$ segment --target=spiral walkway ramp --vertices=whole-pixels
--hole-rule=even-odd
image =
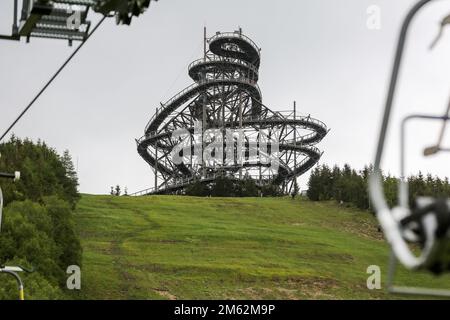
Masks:
[[[210,183],[220,176],[226,176],[232,179],[254,178],[258,186],[270,184],[275,185],[287,192],[292,188],[295,179],[309,170],[319,161],[322,153],[316,146],[328,133],[328,127],[322,122],[309,116],[297,115],[295,105],[292,111],[273,111],[262,103],[262,94],[257,84],[261,59],[260,50],[254,42],[240,31],[223,33],[217,32],[214,36],[206,40],[209,48],[204,57],[191,63],[188,68],[188,73],[194,83],[177,94],[159,107],[146,126],[144,136],[136,140],[138,152],[141,156],[155,171],[155,186],[138,192],[132,195],[183,193],[186,187],[195,182]],[[227,147],[233,150],[231,159],[225,159],[225,151],[223,161],[207,161],[202,152],[196,154],[194,150],[203,150],[213,143],[220,143],[224,151]],[[242,133],[240,153],[234,136],[232,141],[225,140],[225,136],[228,131]],[[175,162],[173,158],[175,149],[182,161]],[[263,149],[261,137],[267,137]],[[185,132],[184,136],[176,135],[181,130]],[[215,136],[209,137],[208,132],[215,132]],[[201,132],[195,129],[201,124]],[[183,145],[183,150],[178,150],[179,145]],[[261,160],[263,156],[271,162]]]

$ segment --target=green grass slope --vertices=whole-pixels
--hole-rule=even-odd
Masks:
[[[386,294],[384,290],[368,290],[366,285],[367,275],[366,270],[369,265],[379,265],[382,270],[382,286],[386,284],[387,261],[389,250],[377,228],[376,220],[369,213],[343,207],[331,202],[314,202],[284,198],[203,198],[174,196],[120,197],[83,195],[76,213],[76,226],[83,244],[82,289],[77,298],[92,299],[345,299],[396,298],[400,297]],[[404,270],[398,270],[397,284],[450,288],[450,278],[408,273]]]

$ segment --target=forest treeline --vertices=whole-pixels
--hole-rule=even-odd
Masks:
[[[310,200],[315,201],[334,200],[341,202],[352,204],[361,209],[368,210],[373,210],[371,205],[368,193],[368,179],[373,169],[369,165],[360,170],[355,170],[346,164],[342,168],[335,166],[332,168],[326,165],[317,166],[312,172],[309,179],[307,195]],[[418,196],[450,197],[450,184],[448,178],[443,179],[429,174],[425,175],[420,172],[416,175],[408,176],[409,196],[410,207],[414,207],[414,199]],[[397,202],[398,179],[390,174],[383,174],[383,187],[387,201],[390,206],[394,206]]]
[[[5,206],[0,237],[0,265],[21,265],[29,268],[33,267],[35,272],[24,275],[26,299],[58,299],[67,297],[65,290],[67,276],[66,271],[68,266],[73,265],[81,266],[82,250],[80,242],[74,228],[73,211],[80,196],[77,189],[78,185],[78,180],[70,154],[67,150],[61,155],[41,141],[35,143],[27,139],[23,140],[13,137],[9,141],[0,145],[0,171],[5,172],[21,171],[21,179],[15,182],[4,180],[0,180],[0,185],[3,191]],[[17,299],[17,285],[13,279],[4,274],[0,274],[0,299]]]
[[[186,189],[185,194],[191,196],[202,196],[225,197],[247,197],[270,196],[278,196],[282,195],[281,190],[277,187],[273,185],[266,185],[259,189],[256,182],[257,181],[250,177],[245,177],[241,180],[237,180],[224,176],[217,178],[209,184],[207,184],[197,181],[189,185]]]

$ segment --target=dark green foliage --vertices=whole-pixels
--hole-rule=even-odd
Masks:
[[[237,180],[226,177],[220,177],[213,182],[210,187],[212,196],[225,197],[256,197],[260,194],[255,180],[248,176],[246,176],[241,180]]]
[[[56,195],[60,198],[67,201],[74,208],[80,196],[77,190],[78,180],[72,161],[68,151],[64,152],[63,156],[59,156],[54,149],[50,148],[43,142],[39,141],[35,143],[27,139],[23,140],[13,137],[10,141],[0,145],[0,170],[7,172],[21,171],[21,179],[15,183],[8,181],[2,181],[2,187],[5,199],[5,205],[13,201],[22,200],[29,200],[41,202],[44,196]]]
[[[235,192],[236,196],[243,197],[257,197],[259,194],[258,188],[256,184],[255,180],[250,177],[246,177],[241,181],[237,181],[235,188]]]
[[[56,299],[65,297],[62,290],[65,285],[67,276],[66,270],[69,265],[81,265],[82,248],[79,240],[74,230],[73,213],[76,203],[80,196],[77,190],[78,181],[71,157],[67,151],[61,156],[42,142],[34,143],[29,140],[21,140],[13,137],[10,141],[0,146],[0,170],[9,172],[22,171],[21,180],[14,183],[4,180],[0,181],[4,194],[6,206],[2,223],[2,230],[0,234],[0,264],[32,266],[37,270],[31,274],[23,274],[26,292],[26,298],[43,299]],[[4,274],[0,274],[0,299],[17,299],[17,288],[14,281]]]
[[[45,207],[51,219],[52,227],[51,238],[55,241],[58,251],[58,264],[61,269],[65,271],[69,265],[77,265],[81,267],[82,251],[81,245],[77,235],[76,234],[71,210],[68,206],[66,202],[60,200],[55,197],[50,197],[45,200]]]
[[[191,184],[186,190],[186,195],[197,196],[231,197],[257,197],[261,194],[255,180],[247,176],[240,180],[231,179],[224,176],[223,177],[219,177],[214,181],[212,183],[206,184],[197,181]],[[279,187],[269,185],[261,188],[264,196],[276,196],[280,195]]]
[[[236,187],[234,181],[226,177],[218,177],[213,184],[211,190],[211,195],[217,197],[231,197],[235,196]]]
[[[308,184],[309,188],[307,194],[310,199],[314,201],[318,201],[334,199],[340,202],[351,203],[361,209],[369,209],[370,205],[367,189],[368,177],[369,179],[371,168],[367,167],[358,172],[346,164],[342,169],[336,166],[332,169],[325,165],[319,166],[314,169],[310,177]]]
[[[297,178],[296,180],[295,178],[293,183],[294,183],[292,192],[291,193],[291,197],[294,199],[298,194],[300,189],[299,188],[297,181]]]
[[[0,262],[10,261],[14,265],[24,261],[25,266],[33,266],[38,274],[35,278],[44,278],[48,284],[56,291],[65,284],[66,278],[65,270],[70,265],[81,265],[81,246],[79,240],[74,232],[73,225],[72,211],[67,203],[54,197],[44,198],[44,204],[39,204],[29,201],[13,202],[6,209],[0,239]],[[36,297],[47,294],[36,289]],[[28,275],[23,278],[28,280]],[[3,279],[6,275],[0,275]]]
[[[209,196],[210,192],[210,191],[207,185],[204,184],[199,181],[196,181],[187,187],[186,191],[186,195],[195,196]]]
[[[72,159],[70,154],[68,150],[65,150],[62,157],[60,157],[61,163],[64,170],[64,175],[60,176],[63,188],[64,194],[60,197],[71,203],[73,209],[75,209],[75,204],[80,198],[78,190],[78,179],[76,171],[74,167]]]
[[[346,203],[350,203],[361,209],[372,210],[368,192],[368,180],[373,167],[369,166],[360,171],[356,171],[346,164],[342,169],[336,166],[331,170],[327,165],[317,166],[311,174],[308,184],[309,188],[307,194],[309,198],[314,201],[330,200],[332,199]],[[450,197],[450,185],[448,179],[441,180],[440,178],[429,175],[425,178],[421,172],[416,176],[412,176],[408,178],[410,197],[410,205],[413,206],[414,199],[418,196]],[[386,199],[390,207],[394,206],[397,202],[398,179],[389,175],[383,175],[383,185]]]
[[[275,185],[269,184],[262,186],[261,191],[263,197],[278,197],[283,195],[279,187]]]

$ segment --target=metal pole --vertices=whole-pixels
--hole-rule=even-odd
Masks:
[[[226,153],[225,144],[226,132],[225,113],[225,105],[226,104],[222,103],[222,127],[223,125],[222,132],[222,166],[225,166],[226,164]],[[214,89],[215,91],[215,86]]]
[[[204,61],[206,61],[207,51],[207,30],[205,25],[204,27]]]
[[[159,191],[158,190],[158,181],[157,183],[158,175],[158,147],[157,143],[158,143],[156,140],[155,145],[155,179],[154,184],[155,192]],[[158,114],[158,107],[156,110],[156,114]]]
[[[205,143],[205,133],[207,124],[206,111],[206,105],[207,101],[206,99],[206,95],[205,93],[203,98],[202,113],[202,147],[201,151],[202,155],[202,176],[205,177],[206,175],[206,166],[204,157]],[[204,77],[206,81],[206,74],[204,74]]]
[[[28,17],[30,9],[30,0],[24,0],[23,3],[21,13],[21,20],[26,20]]]
[[[17,34],[18,34],[17,16],[18,14],[18,0],[14,0],[14,15],[12,29],[12,34],[13,36]]]
[[[203,97],[202,114],[202,151],[201,149],[202,155],[202,177],[206,177],[206,169],[204,156],[205,142],[204,143],[205,138],[204,134],[206,129],[206,120],[207,122],[206,115],[206,105],[207,101],[206,98],[206,94],[205,92]],[[206,55],[207,50],[206,41],[207,43],[206,25],[204,28],[204,61],[206,61]],[[203,74],[203,79],[206,83],[206,71],[204,71]]]
[[[240,152],[239,157],[239,178],[241,181],[242,177],[242,168],[245,156],[245,152],[244,147],[245,147],[244,140],[244,136],[242,127],[243,125],[243,121],[242,116],[243,118],[242,98],[242,93],[240,93],[239,98],[239,144],[240,148],[238,148]]]
[[[158,177],[158,149],[157,144],[156,142],[155,149],[155,176],[154,187],[156,192],[158,189],[158,185],[157,181]]]
[[[259,169],[259,181],[261,187],[262,175],[262,167],[260,162]]]
[[[294,172],[297,168],[297,159],[296,155],[297,139],[297,132],[295,123],[296,117],[296,102],[295,100],[293,105],[294,111],[294,123],[293,127],[294,133]],[[294,182],[295,184],[297,180],[297,176],[294,174]]]
[[[19,300],[24,300],[24,288],[23,283],[20,277],[16,272],[2,269],[0,267],[0,273],[3,273],[8,274],[12,276],[16,279],[19,291]]]
[[[194,171],[193,166],[193,142],[195,131],[193,121],[193,116],[191,111],[190,122],[190,127],[193,129],[192,134],[190,134],[190,160],[191,176]],[[191,108],[190,110],[192,110]]]

